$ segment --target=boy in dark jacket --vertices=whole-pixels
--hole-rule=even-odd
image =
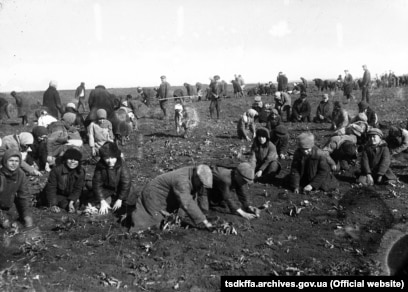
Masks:
[[[295,101],[292,108],[292,122],[310,122],[311,120],[311,116],[310,118],[311,112],[311,108],[310,104],[307,100],[307,94],[303,93],[302,93],[300,97],[296,100]]]
[[[327,94],[323,94],[322,100],[319,104],[316,111],[316,115],[314,119],[313,118],[313,122],[318,123],[331,123],[331,116],[332,112],[331,105],[329,101],[329,95]]]
[[[50,210],[55,213],[59,213],[62,208],[72,213],[76,211],[75,205],[79,205],[79,199],[82,193],[82,190],[85,184],[85,171],[81,165],[82,155],[80,151],[74,148],[69,148],[64,154],[62,160],[63,163],[53,168],[49,175],[47,184],[45,189],[47,205],[51,208]]]
[[[271,141],[276,147],[276,149],[280,159],[285,159],[287,155],[288,148],[289,142],[289,138],[288,129],[283,125],[278,125],[275,129],[270,132],[271,134]]]
[[[29,194],[26,175],[20,167],[22,160],[21,153],[15,149],[9,149],[5,151],[2,160],[2,168],[0,168],[0,227],[7,228],[11,227],[12,214],[10,211],[15,204],[20,220],[24,221],[26,227],[31,227],[33,224],[31,209],[32,196]]]
[[[320,189],[324,191],[329,191],[330,189],[334,189],[338,187],[338,183],[331,171],[327,156],[318,148],[314,144],[314,135],[311,133],[303,133],[298,136],[298,149],[295,151],[290,173],[291,186],[297,195],[300,191],[301,188],[303,192],[308,192]]]
[[[376,128],[373,128],[368,131],[369,140],[363,151],[361,161],[361,175],[358,180],[358,182],[364,185],[372,185],[375,183],[394,182],[397,178],[390,168],[391,159],[390,156],[390,152],[387,144],[383,139],[383,134],[381,130]]]

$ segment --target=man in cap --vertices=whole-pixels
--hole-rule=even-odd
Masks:
[[[346,102],[344,103],[348,103],[352,97],[354,100],[355,98],[352,93],[353,91],[354,85],[354,81],[352,76],[349,72],[349,70],[345,69],[347,70],[344,70],[345,73],[343,85],[343,94],[346,98]]]
[[[157,94],[159,98],[159,103],[160,107],[162,110],[163,111],[164,119],[168,119],[169,117],[167,113],[167,110],[168,98],[172,97],[171,96],[171,86],[167,81],[167,80],[166,76],[163,75],[159,78],[161,79],[161,83],[158,90]]]
[[[370,94],[371,80],[371,75],[368,69],[367,70],[367,65],[363,65],[362,67],[364,71],[364,73],[361,85],[362,93],[362,101],[367,101],[365,102],[369,103]]]
[[[214,111],[215,110],[216,110],[217,116],[217,121],[218,121],[220,113],[220,107],[221,97],[222,97],[224,93],[224,89],[223,85],[220,80],[220,76],[216,75],[215,75],[213,79],[215,81],[210,84],[211,97],[210,100],[211,100],[210,105],[210,118],[213,119]]]
[[[200,198],[200,207],[204,210],[208,210],[209,208],[228,207],[231,213],[241,216],[249,220],[255,218],[256,208],[250,205],[249,199],[244,189],[244,185],[253,183],[254,177],[255,175],[253,166],[247,162],[242,162],[235,168],[228,168],[217,166],[211,167],[212,173],[212,180],[213,184],[212,188],[207,188]],[[232,197],[232,193],[234,190],[238,198],[240,205],[236,203]]]
[[[183,167],[160,175],[151,180],[143,189],[136,203],[136,209],[132,214],[132,223],[131,232],[139,232],[154,226],[159,226],[167,214],[178,212],[180,208],[189,216],[196,225],[211,228],[211,224],[198,206],[197,197],[202,188],[211,188],[213,185],[213,177],[210,169],[207,165],[201,164],[200,165]]]
[[[295,101],[292,108],[292,122],[310,122],[311,120],[311,108],[310,104],[307,100],[307,94],[303,93],[302,93],[300,97],[296,100]]]
[[[313,190],[318,190],[329,191],[330,189],[334,189],[338,187],[338,183],[331,171],[327,155],[314,144],[314,134],[307,132],[298,135],[298,149],[295,151],[291,167],[290,176],[290,185],[297,195],[301,190],[304,192],[309,192]]]
[[[361,101],[358,105],[360,114],[361,113],[365,113],[367,117],[367,121],[368,125],[372,127],[376,127],[378,123],[378,119],[377,115],[374,111],[369,105],[366,101]]]
[[[369,141],[364,148],[362,153],[361,166],[361,173],[358,182],[364,185],[372,185],[375,183],[380,183],[393,182],[397,180],[397,178],[390,168],[391,160],[390,152],[387,143],[383,139],[383,134],[381,130],[376,128],[371,128],[368,132]]]
[[[22,132],[19,134],[9,135],[2,138],[2,144],[0,148],[0,157],[4,156],[5,151],[9,149],[13,149],[21,152],[21,159],[20,163],[21,169],[30,175],[38,176],[42,176],[42,173],[27,163],[26,160],[29,151],[31,153],[31,147],[34,142],[34,138],[32,134],[28,132]]]
[[[77,108],[78,106],[78,112],[79,112],[81,105],[85,113],[85,104],[86,100],[85,91],[85,83],[83,82],[81,82],[79,86],[76,88],[75,95],[75,99],[78,99],[78,103]]]
[[[57,90],[57,82],[53,80],[49,82],[49,86],[47,90],[44,92],[43,97],[43,106],[47,108],[48,113],[57,119],[59,118],[59,112],[62,116],[63,114],[63,108],[60,97],[59,93]]]
[[[318,123],[331,123],[331,115],[332,113],[331,104],[329,101],[329,95],[326,93],[322,95],[322,99],[317,108],[315,119],[314,117],[313,122]]]
[[[90,110],[89,114],[86,118],[85,125],[88,127],[90,123],[97,120],[96,112],[100,109],[104,109],[106,111],[108,120],[112,120],[115,115],[115,111],[120,105],[120,99],[116,96],[107,90],[104,85],[98,85],[90,92],[88,102]]]
[[[282,116],[283,112],[286,112],[287,121],[290,121],[291,109],[291,97],[288,92],[284,92],[277,91],[275,94],[274,101],[275,99],[275,108],[278,112],[280,116],[281,114]]]
[[[10,209],[15,205],[19,215],[19,219],[24,222],[26,227],[32,227],[33,221],[31,211],[32,197],[29,193],[27,179],[25,173],[20,168],[22,161],[21,153],[16,149],[7,149],[2,156],[2,166],[0,169],[0,180],[1,184],[0,191],[0,227],[5,228],[10,228],[12,225],[13,213]]]

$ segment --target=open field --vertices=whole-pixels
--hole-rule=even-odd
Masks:
[[[2,246],[0,250],[0,291],[175,291],[219,291],[221,275],[355,275],[362,276],[387,274],[384,263],[387,259],[384,254],[388,247],[388,242],[407,231],[408,205],[408,167],[401,162],[394,162],[391,167],[401,181],[395,186],[375,186],[371,188],[360,188],[355,183],[354,173],[358,168],[358,164],[349,171],[337,177],[341,185],[339,193],[313,192],[307,195],[286,192],[283,178],[289,171],[291,160],[283,160],[281,172],[273,185],[256,183],[247,188],[254,206],[260,206],[269,200],[270,206],[261,212],[261,217],[250,221],[232,214],[210,211],[209,217],[212,221],[229,222],[237,230],[237,235],[210,232],[193,228],[178,227],[168,231],[148,231],[139,235],[129,235],[111,214],[102,216],[97,215],[89,217],[79,214],[53,214],[47,209],[34,209],[36,228],[19,232],[14,235],[2,232]],[[209,101],[191,102],[200,115],[200,124],[186,140],[176,134],[173,121],[157,119],[161,112],[156,100],[148,117],[140,119],[139,132],[132,134],[130,143],[121,147],[133,176],[133,183],[140,189],[152,178],[164,172],[195,163],[232,166],[245,159],[251,143],[236,138],[236,124],[240,115],[251,106],[253,98],[238,99],[228,98],[221,101],[221,119],[217,122],[209,119]],[[377,113],[385,134],[389,125],[406,124],[408,100],[407,87],[380,89],[373,91],[371,105]],[[319,146],[328,139],[330,124],[299,124],[285,123],[290,131],[290,151],[296,148],[295,137],[307,129],[315,134]],[[394,250],[389,264],[405,277],[408,273],[408,252],[406,248]],[[31,129],[9,121],[0,128],[0,136]],[[46,176],[30,179],[31,190],[34,195],[44,184]],[[318,92],[309,88],[308,95],[314,115],[320,96]],[[74,90],[60,91],[64,104],[73,100]],[[109,90],[118,95],[136,94],[136,88]],[[353,117],[357,112],[357,100],[344,106]],[[25,93],[42,102],[42,92]],[[332,100],[343,100],[342,91],[334,93]],[[87,165],[87,178],[92,179],[93,166]],[[272,96],[262,96],[264,103],[272,103]],[[360,100],[361,93],[356,91],[356,98]]]

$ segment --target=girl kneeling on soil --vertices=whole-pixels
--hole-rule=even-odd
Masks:
[[[20,167],[22,160],[21,154],[18,150],[12,149],[5,150],[2,160],[2,166],[0,169],[0,227],[7,228],[11,227],[11,220],[12,212],[10,212],[14,203],[19,214],[20,220],[24,220],[25,226],[30,228],[33,224],[33,220],[31,214],[31,204],[32,198],[28,191],[27,180],[25,173]]]
[[[92,182],[92,188],[97,201],[100,205],[99,214],[107,214],[109,209],[111,209],[110,203],[114,203],[112,210],[115,211],[124,207],[123,211],[129,211],[128,207],[136,205],[136,193],[132,185],[129,170],[125,162],[121,157],[121,152],[115,142],[106,142],[99,150],[100,160],[96,165]]]
[[[255,139],[251,149],[251,153],[250,162],[254,166],[255,170],[255,180],[262,180],[269,183],[273,181],[272,180],[280,171],[281,167],[278,161],[278,156],[276,148],[274,144],[270,141],[270,137],[269,132],[266,128],[259,128],[256,132],[256,139]]]
[[[375,183],[381,183],[386,182],[390,183],[396,181],[397,178],[390,168],[391,158],[389,149],[387,144],[383,139],[383,134],[381,130],[376,128],[373,128],[368,131],[368,135],[369,139],[368,144],[364,148],[362,155],[361,162],[361,175],[358,180],[358,182],[364,185],[372,185]]]
[[[71,213],[76,211],[75,205],[78,205],[82,190],[85,184],[85,171],[81,164],[82,155],[80,151],[74,148],[69,148],[64,154],[62,158],[63,163],[53,168],[49,175],[47,184],[45,188],[45,199],[52,212],[59,213],[60,209],[64,209]]]

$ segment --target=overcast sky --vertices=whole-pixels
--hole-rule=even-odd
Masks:
[[[58,89],[74,89],[84,80],[88,89],[100,84],[110,87],[158,86],[160,82],[160,75],[166,75],[171,85],[180,85],[185,82],[194,84],[198,81],[208,83],[208,77],[216,74],[229,83],[236,73],[241,74],[247,83],[275,81],[279,71],[285,72],[289,79],[295,81],[302,76],[310,80],[314,78],[335,78],[347,68],[354,77],[361,77],[363,72],[361,65],[366,64],[373,75],[392,70],[399,75],[408,73],[408,0],[219,0],[195,1],[191,0],[23,0],[0,0],[0,33],[2,40],[0,44],[0,91],[16,91],[45,90],[50,80],[58,80]]]

